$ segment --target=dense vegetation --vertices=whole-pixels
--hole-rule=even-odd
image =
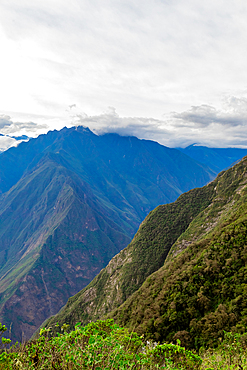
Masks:
[[[199,348],[203,346],[214,346],[225,330],[235,333],[242,333],[246,331],[247,325],[247,202],[246,175],[246,159],[239,164],[220,176],[215,188],[217,195],[207,211],[206,210],[194,220],[184,234],[187,244],[190,236],[190,242],[186,249],[176,255],[171,249],[171,254],[162,268],[147,278],[142,287],[136,292],[120,307],[109,315],[122,325],[134,328],[139,334],[143,334],[148,338],[154,338],[161,341],[165,340],[169,341],[179,339],[186,347]],[[196,229],[198,233],[196,239],[191,231]],[[180,244],[176,243],[173,248],[177,252]],[[184,238],[182,234],[180,241]]]
[[[247,322],[247,273],[246,269],[247,253],[247,219],[224,228],[224,233],[216,235],[214,239],[206,245],[207,241],[193,244],[178,256],[175,261],[148,278],[139,292],[131,296],[113,317],[118,321],[135,329],[139,333],[144,333],[147,338],[156,338],[156,340],[167,340],[180,339],[183,344],[198,348],[203,345],[213,345],[219,337],[223,337],[223,330],[231,330],[235,332],[245,332]]]
[[[65,369],[93,369],[97,370],[116,369],[162,369],[166,368],[173,369],[197,369],[202,362],[199,356],[177,345],[171,344],[144,343],[143,338],[139,337],[135,332],[130,332],[126,329],[114,324],[112,320],[107,320],[89,324],[85,327],[77,324],[74,331],[66,332],[67,327],[65,323],[62,328],[63,334],[59,334],[55,337],[49,337],[49,329],[40,329],[40,337],[36,340],[20,346],[16,345],[9,350],[3,351],[0,355],[0,369]]]

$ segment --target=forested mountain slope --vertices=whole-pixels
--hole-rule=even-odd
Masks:
[[[218,338],[223,336],[223,331],[238,331],[246,332],[247,318],[247,206],[247,158],[217,178],[214,183],[216,195],[209,207],[196,217],[185,232],[173,246],[163,267],[147,278],[142,287],[137,291],[119,308],[110,314],[116,321],[157,340],[174,340],[178,338],[188,346],[198,347],[208,344],[212,345]]]
[[[149,214],[143,222],[134,238],[130,244],[116,256],[111,260],[107,267],[102,270],[86,288],[73,297],[70,298],[66,306],[62,309],[60,313],[49,320],[47,324],[52,326],[57,322],[70,324],[71,330],[78,320],[86,324],[92,320],[100,318],[105,314],[120,306],[128,297],[140,287],[148,276],[159,269],[163,265],[172,246],[178,238],[186,229],[189,225],[192,219],[209,205],[215,194],[214,187],[214,183],[210,183],[207,187],[207,194],[204,188],[198,188],[191,191],[180,196],[176,202],[158,207]]]

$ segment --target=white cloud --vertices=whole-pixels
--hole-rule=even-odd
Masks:
[[[19,141],[18,141],[12,138],[5,136],[1,136],[0,134],[0,152],[4,151],[10,148],[10,147],[18,145],[21,142]]]
[[[16,120],[6,115],[0,116],[0,124],[1,132],[5,135],[20,135],[24,134],[35,137],[40,133],[44,133],[53,128],[60,129],[64,126],[71,127],[71,126],[82,125],[88,127],[97,134],[112,133],[116,133],[126,136],[136,136],[141,139],[153,140],[169,147],[184,147],[195,143],[212,147],[247,147],[247,100],[245,97],[229,96],[222,101],[222,106],[219,108],[205,104],[198,106],[193,106],[186,111],[179,112],[173,112],[165,116],[161,119],[157,119],[150,117],[124,117],[120,116],[115,107],[110,107],[102,114],[91,115],[81,112],[77,105],[73,103],[68,106],[66,119],[59,121],[50,117],[43,118],[36,115],[35,120],[38,122]],[[14,145],[12,141],[6,141],[5,147]]]
[[[224,102],[223,106],[220,110],[208,105],[194,106],[187,111],[167,115],[165,119],[161,120],[152,118],[136,117],[120,117],[114,107],[109,107],[107,111],[100,115],[89,116],[86,114],[76,114],[72,116],[71,125],[83,125],[88,127],[99,134],[114,132],[123,135],[132,135],[140,138],[158,141],[162,144],[170,147],[187,146],[194,143],[214,147],[227,147],[231,146],[240,147],[247,147],[247,98],[228,97]]]
[[[194,106],[188,110],[184,112],[180,113],[174,113],[172,118],[176,120],[176,125],[181,126],[193,126],[198,128],[202,127],[206,127],[212,124],[217,123],[228,127],[233,126],[246,126],[247,122],[247,98],[228,97],[225,101],[223,110],[218,110],[214,107],[208,105]]]
[[[13,122],[11,122],[10,118],[11,120],[10,116],[4,115],[0,115],[0,129],[2,129],[10,126]]]
[[[163,121],[156,119],[152,118],[134,117],[120,117],[116,111],[115,107],[109,107],[107,111],[101,115],[89,116],[86,114],[77,114],[72,117],[71,125],[82,125],[88,127],[99,134],[108,133],[117,133],[121,135],[128,136],[136,136],[140,138],[145,138],[152,139],[159,133],[163,136],[166,132],[166,130],[160,129],[160,125],[162,125]],[[167,130],[167,134],[169,133]]]
[[[0,115],[0,134],[5,135],[10,135],[19,136],[24,135],[37,136],[37,134],[42,133],[48,131],[48,126],[45,124],[39,124],[34,122],[28,121],[30,122],[25,122],[13,121],[13,120],[10,116],[4,115]]]

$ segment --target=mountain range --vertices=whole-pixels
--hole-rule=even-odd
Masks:
[[[143,222],[131,243],[110,261],[108,265],[97,275],[89,285],[70,299],[57,315],[51,318],[44,324],[55,332],[66,322],[72,329],[77,322],[84,324],[98,319],[113,318],[115,322],[141,334],[147,339],[153,339],[157,341],[174,341],[178,339],[188,348],[199,348],[203,346],[214,346],[224,335],[224,331],[246,332],[247,322],[247,182],[247,156],[237,164],[226,171],[221,172],[214,181],[201,188],[192,190],[182,195],[173,203],[159,206],[150,213]]]
[[[12,339],[19,341],[23,338],[29,338],[32,334],[46,318],[57,313],[70,297],[88,285],[91,281],[111,259],[115,255],[128,245],[147,214],[157,206],[175,201],[178,196],[192,188],[203,186],[215,177],[216,172],[175,149],[171,149],[154,142],[133,137],[122,137],[116,134],[96,135],[86,127],[74,127],[48,133],[20,144],[0,154],[0,320],[11,329]],[[155,264],[148,267],[149,254],[146,254],[146,265],[143,269],[143,278],[135,277],[139,283],[145,280],[146,273],[151,273],[163,264],[167,253],[159,249]],[[126,297],[134,289],[126,287]]]
[[[176,148],[190,157],[210,167],[214,171],[219,172],[226,169],[231,166],[243,157],[247,155],[247,149],[237,148],[210,148],[194,144],[184,148]]]

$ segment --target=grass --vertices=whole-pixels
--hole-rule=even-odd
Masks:
[[[123,370],[132,369],[141,370],[156,369],[179,370],[231,370],[236,369],[247,370],[247,333],[243,334],[224,333],[224,337],[219,342],[217,348],[201,348],[198,354],[181,346],[178,340],[177,344],[167,343],[161,344],[145,340],[134,332],[130,332],[125,328],[120,327],[111,320],[92,322],[83,328],[79,322],[73,331],[67,333],[68,325],[64,324],[56,336],[50,336],[50,329],[44,328],[40,330],[40,335],[38,339],[27,343],[17,344],[8,349],[3,347],[0,354],[0,370],[50,369],[71,370],[83,369],[102,370]],[[4,325],[0,325],[0,330],[2,334],[7,330]],[[10,340],[2,338],[3,345],[7,346]]]

